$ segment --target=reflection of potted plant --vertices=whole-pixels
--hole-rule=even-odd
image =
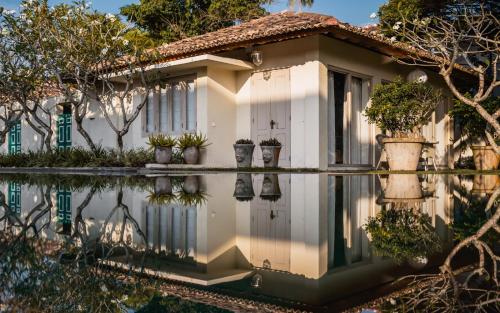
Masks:
[[[386,186],[384,190],[384,202],[399,202],[408,200],[410,201],[423,200],[423,194],[420,182],[416,174],[392,174],[387,176],[388,177]]]
[[[460,127],[463,135],[467,136],[473,155],[474,164],[477,170],[492,170],[497,169],[500,163],[500,155],[495,152],[492,146],[487,144],[488,142],[485,132],[488,124],[484,118],[472,107],[460,101],[455,100],[454,107],[450,109],[449,113]],[[492,114],[500,107],[500,97],[491,97],[482,103],[485,110]],[[497,143],[500,144],[500,137]]]
[[[425,139],[420,135],[420,127],[427,122],[431,112],[435,110],[436,104],[441,100],[441,94],[425,83],[417,82],[404,82],[400,77],[391,83],[377,86],[372,97],[372,104],[365,110],[365,114],[368,119],[369,123],[376,124],[381,130],[390,132],[391,137],[383,139],[384,148],[387,154],[387,159],[391,170],[416,170]]]
[[[272,202],[279,200],[281,197],[281,192],[279,183],[279,179],[277,174],[265,174],[264,177],[262,184],[262,188],[260,196],[260,198],[265,200],[274,201]]]
[[[186,176],[182,185],[182,189],[187,193],[190,194],[194,194],[198,192],[200,188],[199,177],[197,176],[191,175],[193,176]]]
[[[481,195],[489,195],[493,193],[497,188],[500,188],[500,176],[498,175],[474,175],[473,184],[473,186],[471,192],[472,194]]]
[[[240,139],[236,141],[236,143],[232,146],[234,147],[236,162],[237,160],[237,167],[240,168],[247,168],[251,167],[253,154],[255,146],[255,145],[252,140],[248,139]]]
[[[235,188],[233,196],[239,201],[250,201],[254,198],[255,194],[254,192],[252,178],[251,174],[247,173],[239,173],[238,172],[237,177],[235,184]]]
[[[157,177],[155,180],[154,194],[171,194],[172,192],[172,183],[170,177],[166,176],[161,176],[163,177]]]
[[[402,209],[383,209],[374,217],[369,217],[364,227],[368,234],[375,252],[380,255],[390,257],[398,263],[405,261],[426,260],[428,256],[438,251],[440,247],[439,238],[431,223],[431,218],[426,214],[415,213],[410,209],[404,208]]]
[[[150,193],[147,198],[149,203],[153,205],[166,205],[176,201],[177,199],[176,195],[172,193],[163,193],[159,194],[155,193]]]
[[[280,153],[282,145],[276,138],[271,138],[271,139],[260,141],[260,145],[262,152],[262,156],[264,164],[264,167],[270,168],[274,168],[278,166],[279,158]]]
[[[200,150],[204,148],[208,145],[206,136],[201,135],[203,134],[184,133],[178,140],[178,146],[182,152],[184,160],[186,164],[196,164],[199,162]]]
[[[203,191],[198,190],[198,191],[194,193],[190,193],[186,192],[183,188],[178,192],[177,197],[177,199],[180,204],[184,206],[197,206],[202,204],[205,203],[207,196]]]
[[[177,143],[176,139],[169,136],[166,136],[162,134],[156,135],[150,135],[147,143],[150,147],[150,149],[154,149],[155,161],[160,164],[167,164],[171,162],[172,156],[172,149]]]

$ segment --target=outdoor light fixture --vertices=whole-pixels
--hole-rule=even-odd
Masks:
[[[263,55],[262,51],[258,50],[253,50],[250,55],[253,63],[254,65],[258,66],[262,65],[263,61]]]
[[[407,79],[410,82],[426,83],[428,81],[428,77],[426,73],[423,71],[419,69],[415,69],[417,70],[414,70],[408,74]]]
[[[252,277],[251,286],[254,288],[259,288],[261,286],[262,282],[262,275],[258,274],[257,274]]]

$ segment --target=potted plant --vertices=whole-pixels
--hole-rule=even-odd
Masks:
[[[405,82],[401,78],[397,78],[394,82],[387,84],[377,86],[374,91],[371,106],[366,109],[364,113],[367,118],[369,123],[376,124],[381,130],[390,132],[391,136],[382,140],[383,145],[386,152],[390,170],[416,170],[425,139],[420,134],[420,129],[428,120],[441,98],[441,93],[425,83],[417,82]]]
[[[260,141],[260,145],[262,152],[262,156],[264,164],[264,167],[269,168],[274,168],[278,166],[279,158],[280,153],[282,145],[281,144],[276,138],[271,138],[271,139]]]
[[[237,163],[237,167],[240,168],[250,168],[252,163],[253,154],[255,146],[255,145],[252,140],[248,139],[240,139],[236,141],[236,142],[233,146],[235,152],[235,156]]]
[[[417,174],[390,174],[387,179],[387,183],[384,192],[384,202],[388,202],[423,201],[424,199],[421,185]]]
[[[147,143],[149,145],[150,149],[154,149],[155,162],[161,164],[167,164],[171,162],[172,156],[172,148],[177,144],[177,140],[170,136],[166,136],[162,134],[156,135],[150,135]]]
[[[170,177],[166,176],[160,176],[162,177],[157,177],[155,180],[154,193],[159,195],[170,194],[172,193],[172,183]]]
[[[182,151],[185,164],[198,164],[200,155],[200,149],[206,148],[207,144],[207,138],[201,134],[195,133],[184,133],[178,140],[178,148]]]
[[[450,110],[449,113],[460,126],[463,135],[465,135],[472,151],[474,164],[477,170],[492,170],[497,169],[500,163],[500,155],[495,152],[492,146],[487,144],[488,142],[485,133],[488,124],[484,118],[472,107],[456,99],[454,105]],[[483,108],[491,114],[493,114],[500,106],[500,97],[491,97],[483,102]],[[497,143],[500,144],[500,137]]]

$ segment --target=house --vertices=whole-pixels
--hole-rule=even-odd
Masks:
[[[370,95],[375,85],[393,80],[398,76],[406,77],[416,68],[397,63],[393,57],[401,57],[409,53],[404,47],[392,43],[372,30],[350,26],[330,16],[310,13],[287,13],[274,14],[224,29],[171,43],[158,48],[162,57],[160,63],[151,65],[151,70],[159,70],[165,78],[159,86],[124,139],[126,148],[144,148],[148,135],[156,133],[177,134],[196,131],[206,134],[211,144],[202,155],[202,163],[207,167],[236,167],[232,144],[239,138],[252,138],[257,145],[262,139],[276,137],[283,145],[279,166],[294,168],[329,169],[341,167],[372,167],[376,165],[380,153],[375,140],[376,127],[367,123],[362,111],[370,102]],[[447,97],[436,109],[429,124],[424,127],[423,134],[429,142],[436,142],[436,160],[439,167],[453,167],[453,125],[446,113],[451,103],[451,96]],[[54,111],[53,122],[58,144],[65,146],[86,146],[71,119],[71,108],[60,104],[61,99],[47,99]],[[84,125],[96,143],[106,147],[115,147],[115,139],[98,108],[94,106]],[[36,133],[23,123],[3,149],[34,149],[38,147]],[[437,73],[426,70],[430,83],[439,87],[446,86]],[[255,149],[254,164],[262,165],[260,149]],[[135,96],[129,105],[137,106],[141,99]]]

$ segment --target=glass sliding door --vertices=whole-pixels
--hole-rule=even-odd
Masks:
[[[330,71],[328,81],[329,85],[328,98],[328,135],[329,140],[328,159],[329,165],[340,164],[344,164],[343,150],[344,152],[344,108],[346,100],[346,74]]]

